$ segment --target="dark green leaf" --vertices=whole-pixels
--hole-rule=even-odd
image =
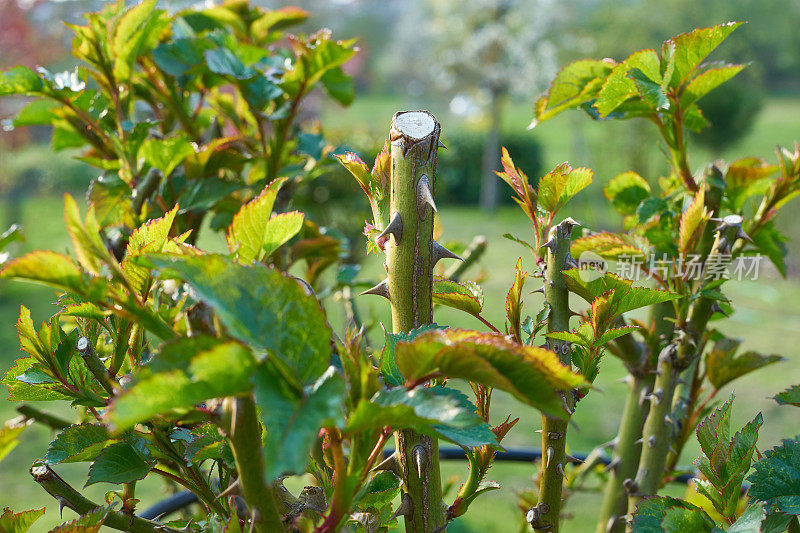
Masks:
[[[394,334],[385,330],[385,342],[381,358],[381,371],[384,379],[389,386],[398,386],[403,384],[405,379],[397,365],[396,354],[396,346],[398,342],[408,342],[412,340],[421,333],[441,328],[436,323],[421,326],[407,333],[402,333]]]
[[[775,396],[774,400],[775,399],[778,404],[785,405],[791,405],[795,406],[800,407],[800,385],[795,385],[791,387]]]
[[[663,533],[661,523],[665,516],[666,512],[670,509],[682,509],[690,511],[700,511],[700,508],[680,499],[669,497],[654,496],[643,500],[637,505],[632,524],[632,533]]]
[[[763,501],[769,505],[771,509],[776,509],[783,513],[791,515],[800,515],[800,436],[793,439],[785,439],[779,446],[765,452],[765,457],[753,465],[754,471],[747,479],[752,484],[749,492],[750,497],[758,501]]]
[[[88,480],[85,487],[99,482],[116,483],[114,484],[125,483],[143,479],[155,464],[155,459],[151,458],[143,439],[136,437],[130,437],[124,441],[112,444],[105,448],[90,467]]]
[[[261,407],[261,416],[266,432],[264,439],[265,463],[265,475],[269,481],[285,473],[303,473],[309,460],[309,453],[317,438],[321,427],[326,426],[341,426],[343,422],[345,389],[345,382],[332,366],[314,383],[305,387],[302,391],[296,389],[267,361],[258,367],[254,377],[254,391],[257,404]]]
[[[672,507],[665,510],[661,525],[661,530],[665,533],[684,533],[688,532],[699,533],[712,532],[716,525],[704,510],[697,508]]]
[[[51,442],[45,456],[45,461],[51,464],[86,461],[94,459],[98,454],[108,443],[110,436],[105,426],[85,423],[67,427]]]
[[[658,111],[668,109],[670,105],[665,92],[660,83],[651,79],[641,70],[637,68],[632,68],[627,75],[633,82],[643,103],[649,108]]]
[[[261,349],[269,350],[291,369],[301,383],[312,383],[327,368],[331,353],[331,334],[324,312],[317,301],[300,282],[262,265],[247,266],[238,264],[216,254],[191,257],[151,256],[149,260],[157,267],[168,270],[164,274],[177,275],[190,283],[200,298],[210,305],[232,336]]]
[[[718,389],[738,378],[765,366],[783,360],[779,355],[764,355],[751,351],[736,355],[740,341],[727,338],[722,338],[715,343],[714,347],[706,356],[706,365],[707,377],[714,387]]]
[[[354,82],[351,76],[347,75],[341,68],[337,67],[330,70],[325,73],[320,80],[327,93],[338,102],[343,105],[350,105],[355,97],[355,89]]]
[[[785,257],[788,252],[785,242],[789,240],[775,228],[773,222],[769,221],[760,228],[752,237],[758,252],[767,256],[783,277],[786,277],[786,270]]]
[[[387,471],[380,471],[372,477],[364,489],[362,495],[355,504],[360,508],[365,509],[371,508],[376,509],[381,509],[387,505],[399,494],[401,481],[394,473]]]

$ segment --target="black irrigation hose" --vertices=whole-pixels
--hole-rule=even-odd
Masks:
[[[138,515],[142,518],[152,520],[173,513],[198,501],[196,495],[190,491],[182,491],[152,506]],[[520,462],[534,462],[541,459],[541,451],[537,450],[518,448],[512,448],[496,453],[495,461]],[[451,447],[449,448],[440,448],[439,455],[441,460],[465,460],[465,453],[463,449]],[[673,482],[686,484],[694,477],[690,474],[683,474],[673,478]],[[574,454],[575,462],[583,462],[588,457],[584,454]],[[597,463],[607,465],[611,460],[606,457],[600,457]],[[389,456],[395,450],[389,449],[384,451],[384,458]]]

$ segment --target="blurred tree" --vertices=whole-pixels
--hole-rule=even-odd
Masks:
[[[498,205],[498,179],[493,172],[499,165],[499,135],[504,102],[509,95],[516,93],[528,97],[542,91],[544,81],[552,77],[556,67],[556,49],[551,40],[561,19],[558,4],[552,0],[474,0],[468,3],[461,0],[415,0],[406,4],[406,10],[398,20],[394,50],[403,63],[402,78],[406,83],[419,85],[429,82],[463,102],[467,99],[478,104],[489,127],[484,146],[482,180],[480,198],[480,207],[490,210]]]

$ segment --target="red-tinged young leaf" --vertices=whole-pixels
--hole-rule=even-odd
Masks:
[[[536,222],[536,216],[537,194],[535,189],[537,186],[536,182],[532,186],[527,175],[515,166],[506,148],[503,146],[501,161],[504,171],[494,173],[509,185],[517,195],[514,200],[524,211],[531,221]]]
[[[771,165],[762,159],[755,157],[748,157],[732,162],[725,173],[726,199],[730,204],[732,212],[740,212],[746,199],[753,195],[765,193],[772,182],[770,178],[778,169],[778,165]]]
[[[654,83],[660,83],[661,78],[659,58],[655,51],[651,49],[636,51],[622,62],[616,65],[605,79],[594,104],[601,118],[605,118],[626,101],[639,95],[635,81],[628,76],[631,69],[637,68]]]
[[[108,514],[111,510],[111,506],[104,506],[95,508],[84,515],[74,520],[62,524],[51,530],[49,533],[95,533],[100,530]]]
[[[564,416],[563,403],[560,395],[561,391],[589,387],[583,378],[562,364],[554,353],[543,348],[520,345],[499,334],[483,334],[466,330],[449,329],[431,331],[418,336],[410,343],[398,343],[396,350],[398,366],[406,379],[411,381],[435,373],[451,378],[460,378],[500,389],[510,393],[523,402],[533,406],[552,416]]]
[[[783,405],[790,405],[800,407],[800,385],[795,385],[776,395],[774,398],[778,404]]]
[[[265,245],[267,233],[267,224],[270,219],[275,200],[280,189],[287,179],[283,177],[273,181],[263,190],[261,194],[243,206],[234,217],[228,231],[227,240],[229,250],[238,254],[240,262],[247,264],[262,257],[262,249]]]
[[[715,88],[737,75],[746,65],[726,65],[724,66],[711,68],[696,76],[686,87],[682,92],[680,102],[682,108],[686,109]]]
[[[51,286],[61,290],[70,290],[81,294],[85,288],[84,278],[78,266],[67,256],[50,251],[35,251],[6,263],[0,272],[0,277],[11,279],[21,279]]]
[[[710,216],[704,204],[705,189],[700,189],[695,195],[692,201],[682,214],[680,220],[678,240],[678,249],[680,253],[684,257],[693,251],[698,242],[701,235]]]
[[[32,524],[44,514],[45,508],[34,510],[23,511],[15,514],[10,508],[6,507],[0,518],[0,530],[4,533],[24,533],[29,530]]]
[[[346,152],[343,154],[335,154],[334,157],[351,173],[370,200],[372,196],[371,185],[371,174],[365,162],[356,154],[352,152]]]
[[[602,232],[575,239],[571,242],[571,255],[579,259],[584,252],[592,252],[607,260],[646,258],[649,250],[649,244],[643,237],[626,234],[615,234],[607,232]]]
[[[85,222],[81,220],[79,208],[72,195],[64,194],[64,219],[73,244],[78,261],[87,271],[98,276],[103,262],[108,253],[99,233],[101,229],[95,218],[93,210],[90,206]]]
[[[432,288],[433,302],[460,310],[475,316],[479,315],[482,309],[483,303],[483,291],[478,285],[471,281],[457,282],[435,276]]]
[[[677,88],[684,84],[692,75],[694,71],[716,47],[720,45],[742,22],[730,22],[706,28],[699,28],[687,33],[681,34],[665,42],[662,48],[662,61],[671,56],[674,63],[674,68],[669,87]]]
[[[591,183],[593,172],[587,168],[581,168],[573,169],[568,162],[564,162],[543,176],[538,183],[538,203],[540,207],[553,214],[563,207],[572,197]]]
[[[506,311],[510,326],[510,332],[516,341],[521,343],[521,322],[522,294],[522,290],[528,274],[524,271],[521,258],[519,258],[516,264],[516,273],[514,282],[508,292],[506,299]]]
[[[146,0],[126,11],[118,21],[115,26],[111,43],[111,51],[114,57],[113,66],[113,72],[116,82],[120,84],[126,84],[130,78],[136,59],[140,54],[150,50],[156,43],[162,31],[169,25],[170,21],[166,13],[161,10],[155,10],[156,0]]]
[[[741,341],[723,337],[715,343],[713,348],[706,356],[706,371],[708,379],[714,387],[718,389],[738,378],[770,364],[785,360],[780,355],[764,355],[751,351],[736,355]]]

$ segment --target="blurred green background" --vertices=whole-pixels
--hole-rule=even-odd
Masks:
[[[505,294],[513,280],[515,259],[522,257],[529,269],[533,263],[525,249],[501,237],[505,233],[525,234],[529,230],[523,214],[510,204],[505,186],[496,184],[496,210],[480,209],[490,169],[483,154],[496,153],[493,131],[524,171],[537,176],[561,161],[595,169],[594,184],[578,196],[565,212],[590,229],[620,229],[620,220],[605,202],[601,189],[617,173],[634,168],[653,183],[668,167],[654,130],[634,122],[595,122],[578,112],[568,113],[528,131],[532,103],[561,64],[579,57],[613,57],[619,61],[638,48],[659,46],[663,39],[692,28],[730,20],[749,20],[711,58],[753,62],[731,87],[701,103],[716,127],[694,142],[690,160],[695,170],[710,161],[756,155],[772,160],[774,148],[800,139],[800,3],[781,0],[566,0],[482,0],[469,3],[446,0],[416,0],[392,3],[376,0],[309,0],[298,2],[257,2],[267,6],[300,5],[313,13],[306,29],[330,27],[339,38],[359,37],[360,54],[348,65],[359,92],[353,105],[345,109],[320,97],[312,98],[305,111],[310,119],[319,119],[330,142],[356,151],[369,163],[383,144],[392,114],[397,110],[426,108],[439,117],[447,150],[441,154],[438,199],[444,240],[469,242],[475,235],[486,235],[490,247],[478,266],[486,296],[486,315],[494,324],[503,322]],[[734,424],[741,424],[761,410],[766,418],[758,446],[762,450],[799,431],[800,413],[779,407],[769,398],[800,379],[795,343],[800,341],[800,217],[797,204],[789,204],[777,226],[789,237],[788,277],[784,279],[764,263],[760,278],[725,286],[737,312],[729,319],[714,323],[723,333],[744,339],[743,348],[784,355],[786,361],[758,371],[722,391],[736,393]],[[13,255],[36,249],[68,250],[70,246],[61,215],[64,192],[82,198],[93,172],[68,151],[53,153],[47,129],[10,130],[5,121],[0,128],[0,230],[14,223],[23,225],[27,241],[14,245]],[[78,21],[83,12],[100,7],[99,1],[3,0],[0,4],[0,67],[46,65],[50,70],[70,68],[69,33],[59,20]],[[368,208],[353,179],[336,170],[300,189],[301,201],[316,213],[316,219],[351,235],[353,254],[364,253],[360,235]],[[610,356],[602,363],[597,389],[580,404],[568,445],[576,452],[586,452],[615,435],[626,386],[616,382],[625,372]],[[36,425],[24,434],[23,441],[0,465],[0,505],[18,510],[48,506],[46,517],[35,526],[43,529],[58,523],[58,508],[27,475],[28,465],[43,454],[52,435]],[[512,492],[530,485],[535,465],[500,463],[489,474],[505,489],[485,496],[451,531],[514,531],[520,519]],[[0,280],[0,370],[5,371],[20,354],[14,325],[21,303],[31,308],[37,322],[56,312],[50,289]],[[509,446],[538,447],[539,416],[498,393],[493,405],[495,421],[512,414],[522,419],[505,441]],[[567,531],[591,531],[601,498],[596,490],[573,493],[567,507]],[[437,323],[482,328],[476,320],[447,309],[438,309]],[[358,300],[362,313],[387,322],[385,303],[366,298]],[[85,482],[86,464],[60,466],[58,472],[79,487]],[[139,492],[144,507],[163,497],[157,480],[149,480]],[[0,99],[0,120],[10,118],[24,101]],[[381,267],[375,255],[367,258],[362,279],[377,278]],[[465,475],[465,464],[446,463],[444,477]],[[534,315],[541,305],[540,295],[526,296],[526,312]],[[14,417],[14,404],[1,401],[0,419]],[[93,486],[87,493],[98,500],[111,486]],[[692,444],[681,461],[688,465],[698,452]],[[163,4],[176,10],[192,3],[166,0]],[[202,245],[215,247],[222,243],[208,234]],[[344,326],[333,308],[333,325],[340,333]]]

